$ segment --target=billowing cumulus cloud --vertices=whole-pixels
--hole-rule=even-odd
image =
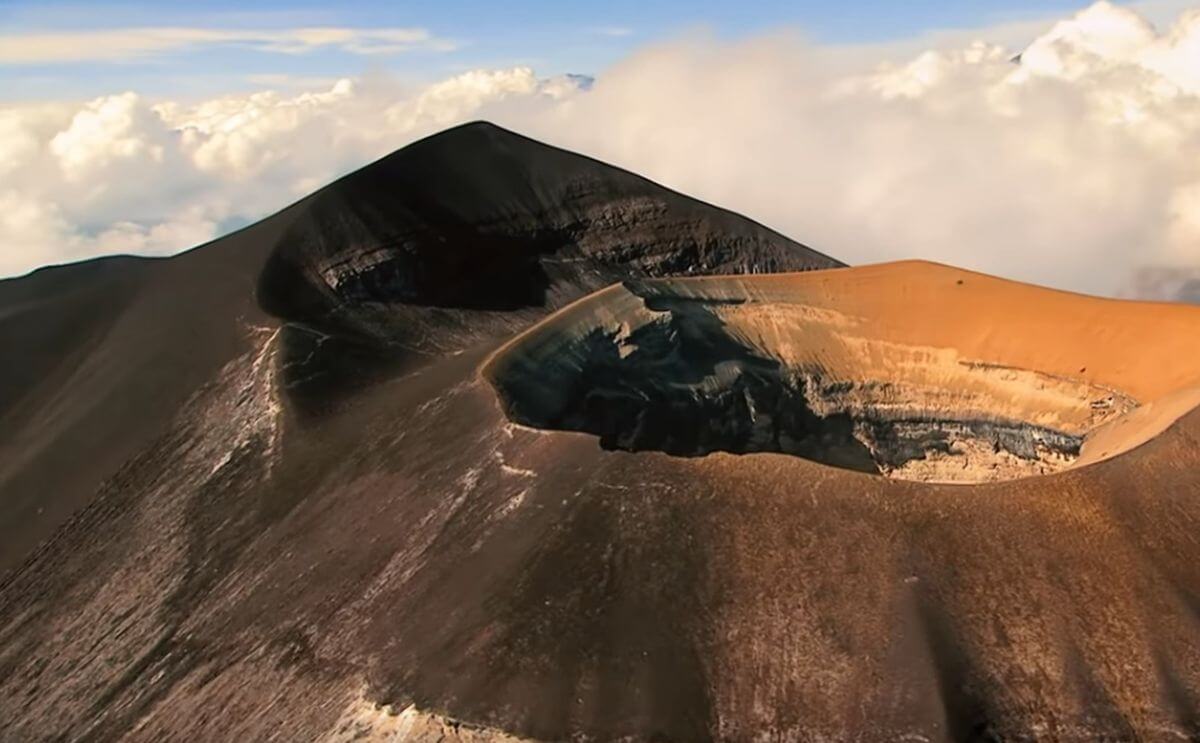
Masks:
[[[341,174],[412,140],[474,116],[509,97],[552,101],[577,87],[571,80],[539,80],[529,68],[472,72],[424,88],[409,89],[384,79],[341,80],[325,91],[288,95],[270,92],[214,99],[192,104],[148,100],[131,92],[103,97],[80,105],[38,105],[0,110],[0,275],[18,274],[39,266],[114,252],[166,254],[190,247],[284,206]]]
[[[700,36],[648,47],[599,75],[594,86],[575,78],[540,79],[530,68],[476,71],[416,89],[376,75],[342,82],[303,94],[266,92],[185,104],[121,94],[74,106],[41,106],[0,111],[0,273],[18,273],[45,262],[115,251],[162,252],[178,250],[281,206],[332,178],[423,135],[462,121],[482,117],[634,170],[680,190],[745,213],[850,263],[920,256],[1041,283],[1101,293],[1159,293],[1180,282],[1144,280],[1200,264],[1200,12],[1186,14],[1161,32],[1130,11],[1102,1],[1055,25],[1020,50],[981,41],[884,64],[862,49],[848,66],[846,50],[813,47],[785,34],[728,44]]]

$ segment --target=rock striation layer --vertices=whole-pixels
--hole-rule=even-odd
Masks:
[[[726,277],[629,281],[582,300],[524,334],[491,361],[487,372],[513,421],[534,427],[594,433],[606,448],[695,456],[715,452],[779,452],[860,471],[907,479],[966,482],[1001,480],[1060,471],[1077,460],[1087,435],[1139,407],[1137,398],[1109,382],[1113,371],[1101,365],[1068,370],[1036,359],[1014,363],[995,344],[948,337],[937,345],[921,337],[921,329],[962,308],[952,292],[932,290],[919,301],[898,294],[865,308],[848,292],[815,292],[813,287],[839,280],[834,273],[815,276]],[[901,265],[843,271],[856,290],[887,296],[887,285],[916,270],[935,277],[947,268]],[[1027,338],[1020,320],[977,302],[975,312],[996,310],[989,331],[999,337]],[[1080,306],[1069,314],[1039,319],[1044,330],[1075,333]],[[957,294],[975,296],[976,285],[995,280],[973,276],[970,288],[954,282]],[[1111,324],[1105,329],[1135,339],[1135,330]],[[958,323],[963,332],[978,332],[971,324]],[[897,334],[898,324],[913,330]]]

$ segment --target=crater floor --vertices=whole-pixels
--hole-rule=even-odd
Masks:
[[[1065,294],[918,261],[807,274],[644,280],[613,285],[561,311],[513,341],[490,360],[485,370],[511,420],[531,427],[592,433],[604,448],[695,456],[715,452],[771,452],[793,455],[852,470],[908,480],[975,483],[1048,474],[1128,448],[1156,432],[1147,414],[1128,418],[1141,404],[1163,396],[1192,394],[1184,375],[1173,388],[1143,383],[1135,372],[1141,361],[1111,351],[1113,341],[1126,350],[1150,346],[1156,331],[1154,307]],[[1109,451],[1085,453],[1090,437],[1099,431]]]

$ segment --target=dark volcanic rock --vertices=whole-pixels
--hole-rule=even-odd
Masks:
[[[699,274],[759,273],[833,267],[842,264],[733,213],[685,197],[628,172],[536,142],[488,124],[470,124],[414,144],[335,183],[303,202],[262,271],[258,297],[266,311],[306,331],[286,330],[286,355],[314,362],[287,368],[288,385],[297,396],[313,391],[318,403],[352,389],[365,378],[396,373],[396,363],[415,354],[442,354],[514,330],[588,292],[625,278]]]
[[[416,143],[314,194],[284,235],[264,277],[263,301],[275,314],[286,317],[322,315],[332,307],[382,302],[462,310],[511,310],[554,307],[624,277],[773,272],[842,265],[742,217],[667,190],[643,178],[578,155],[552,148],[487,124],[471,124]],[[295,281],[313,289],[297,296]]]

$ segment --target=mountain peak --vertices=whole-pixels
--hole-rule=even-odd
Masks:
[[[323,295],[339,306],[364,300],[479,309],[551,308],[604,284],[633,276],[802,270],[842,264],[736,214],[683,195],[620,168],[537,141],[485,121],[473,121],[419,140],[315,193],[297,205],[292,225],[277,243],[275,265],[303,266],[302,279],[311,285],[305,296]]]

